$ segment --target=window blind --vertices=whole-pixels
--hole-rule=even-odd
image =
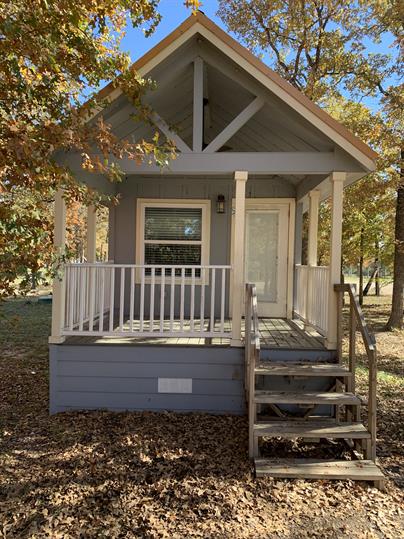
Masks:
[[[145,207],[145,240],[200,241],[202,240],[202,208],[177,208]]]

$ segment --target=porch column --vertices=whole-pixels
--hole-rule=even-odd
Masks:
[[[295,208],[295,228],[294,255],[293,278],[293,306],[291,319],[295,315],[293,314],[296,310],[298,288],[297,285],[297,276],[296,265],[302,265],[302,248],[303,226],[303,202],[297,202]]]
[[[317,266],[317,257],[318,235],[318,223],[319,203],[320,191],[316,190],[309,191],[309,218],[308,241],[308,250],[307,261],[309,266]]]
[[[246,184],[248,177],[248,171],[236,171],[234,175],[235,183],[235,202],[234,225],[234,244],[232,266],[233,279],[232,280],[232,335],[231,346],[241,346],[241,327],[243,307],[244,289],[244,258],[245,242],[244,238],[245,234],[245,198]]]
[[[295,232],[294,255],[294,264],[302,264],[302,246],[303,224],[303,203],[299,201],[296,205],[295,216]]]
[[[51,335],[49,338],[49,343],[54,344],[62,343],[65,339],[61,334],[64,310],[64,276],[57,275],[53,281],[52,306],[52,312]],[[56,257],[64,255],[66,234],[66,205],[63,196],[63,190],[59,189],[56,193],[54,207],[54,245]]]
[[[312,321],[312,315],[311,311],[312,307],[313,291],[314,282],[313,284],[311,267],[316,266],[317,264],[318,225],[318,217],[320,192],[317,190],[313,190],[308,193],[309,203],[309,208],[308,212],[309,220],[308,237],[307,260],[307,273],[306,296],[306,310],[305,317],[308,322]]]
[[[342,172],[333,172],[330,177],[331,187],[331,223],[330,246],[329,283],[328,318],[328,328],[327,332],[326,345],[328,349],[337,349],[338,339],[338,298],[337,294],[334,290],[334,285],[340,283],[341,277],[341,255],[342,233],[343,199],[343,190],[346,173]]]
[[[86,254],[87,258],[87,262],[92,263],[96,262],[96,209],[93,205],[87,206],[87,252]]]

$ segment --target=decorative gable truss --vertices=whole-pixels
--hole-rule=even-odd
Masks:
[[[256,97],[233,119],[228,124],[208,145],[204,141],[204,128],[206,121],[206,116],[210,114],[209,100],[204,90],[207,86],[204,79],[206,75],[204,67],[204,62],[201,57],[197,57],[193,62],[193,139],[192,150],[188,145],[180,136],[177,132],[171,129],[166,121],[156,112],[151,115],[151,119],[154,123],[166,137],[174,142],[178,150],[183,153],[197,152],[198,153],[213,153],[219,151],[255,114],[261,110],[265,103],[264,97]]]

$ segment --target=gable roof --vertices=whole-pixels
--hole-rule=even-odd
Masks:
[[[282,93],[281,98],[302,113],[310,117],[306,118],[313,123],[317,119],[320,124],[316,126],[321,130],[321,123],[331,129],[336,137],[348,144],[346,150],[358,160],[369,170],[375,170],[375,159],[379,156],[371,148],[326,112],[260,60],[207,17],[199,11],[190,16],[172,32],[140,58],[132,64],[131,69],[139,72],[143,76],[159,63],[158,56],[165,51],[169,54],[175,50],[187,39],[199,32],[212,42],[219,40],[230,53],[232,52],[249,66],[249,73],[273,91],[277,90]],[[114,99],[120,95],[118,77],[98,92],[97,96],[102,99],[107,98]],[[221,51],[227,53],[222,46]],[[338,140],[334,141],[338,144]]]

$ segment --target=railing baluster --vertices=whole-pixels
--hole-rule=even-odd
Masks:
[[[154,331],[154,311],[155,289],[155,267],[151,267],[151,280],[150,301],[149,318],[150,320],[150,332]]]
[[[86,311],[85,320],[88,320],[89,318],[90,311],[91,297],[90,285],[91,269],[90,267],[87,268],[86,281],[86,289],[87,293],[86,302]]]
[[[80,284],[80,301],[79,306],[80,304],[79,311],[79,331],[83,331],[84,310],[85,294],[85,275],[86,269],[84,266],[82,269],[81,267]]]
[[[100,268],[96,267],[94,271],[95,273],[95,301],[95,317],[99,316],[99,295],[97,292],[100,288]]]
[[[222,273],[221,292],[221,305],[220,326],[220,330],[223,335],[224,332],[224,326],[225,306],[225,297],[226,277],[226,271],[223,267],[222,269]]]
[[[175,268],[171,267],[171,279],[170,300],[170,332],[173,332],[174,322],[175,297]]]
[[[90,298],[89,321],[89,331],[92,332],[93,330],[94,323],[95,301],[95,296],[96,278],[95,267],[91,267],[90,270],[90,277],[89,281],[90,291]]]
[[[165,268],[162,268],[161,273],[160,294],[160,332],[163,332],[164,328],[164,318],[165,296]]]
[[[64,284],[63,289],[63,300],[64,306],[62,319],[61,323],[61,327],[62,331],[68,326],[69,318],[69,280],[70,282],[69,267],[64,265],[64,273],[63,280]]]
[[[77,267],[70,267],[70,276],[68,293],[69,301],[69,330],[72,331],[74,324],[74,311],[76,292]]]
[[[181,285],[180,306],[180,329],[181,333],[183,331],[184,323],[184,302],[185,282],[185,268],[181,268]]]
[[[109,312],[109,332],[113,334],[114,326],[114,306],[115,284],[115,267],[113,266],[111,267],[110,284],[110,291]]]
[[[131,266],[130,271],[130,296],[129,317],[129,332],[133,332],[134,311],[135,295],[135,268]]]
[[[190,309],[190,331],[193,332],[194,330],[194,320],[195,300],[195,267],[192,267],[191,272],[191,288]]]
[[[121,268],[120,277],[120,291],[119,312],[119,327],[121,332],[123,332],[124,326],[123,328],[124,322],[124,315],[125,293],[125,268],[123,267]]]
[[[215,284],[216,269],[212,267],[211,280],[211,289],[210,310],[210,331],[213,332],[215,331]]]
[[[140,332],[143,332],[144,328],[144,308],[145,288],[145,268],[146,267],[142,266],[141,271],[141,280],[140,301],[140,328]]]
[[[205,297],[205,270],[204,266],[201,270],[201,284],[200,305],[200,332],[203,333],[204,331],[204,325]],[[208,271],[209,273],[209,268]]]
[[[100,270],[100,304],[99,325],[99,331],[103,333],[104,317],[104,313],[105,291],[105,279],[107,271],[107,268],[101,267]]]

